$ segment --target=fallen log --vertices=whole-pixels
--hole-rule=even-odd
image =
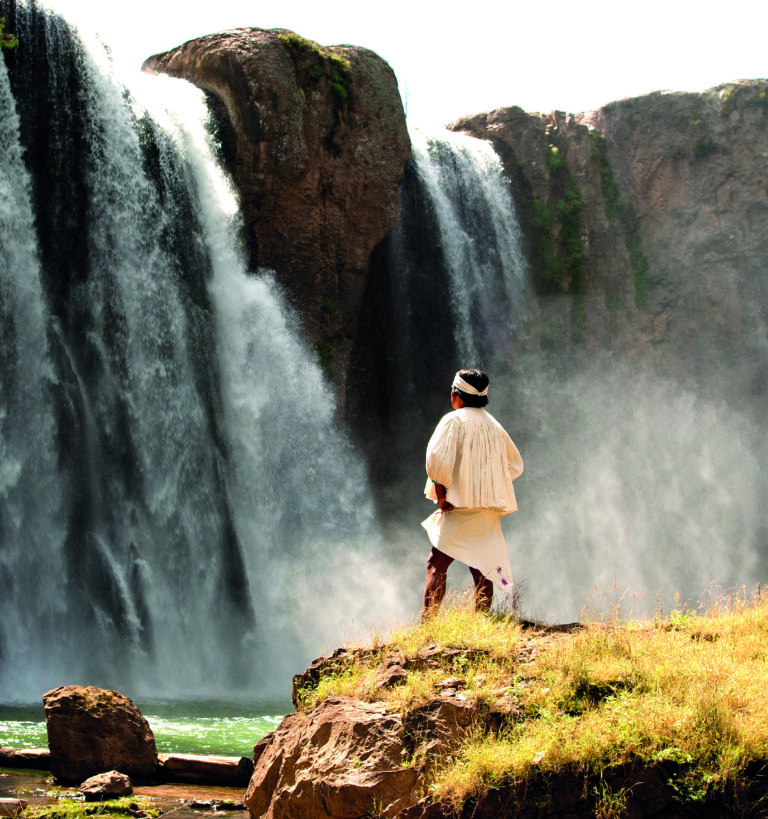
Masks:
[[[4,747],[0,747],[0,767],[13,768],[19,768],[50,771],[50,752],[48,748],[24,749]]]
[[[247,786],[253,771],[253,761],[245,757],[207,756],[188,754],[159,754],[159,777],[168,782],[184,782],[194,784]]]

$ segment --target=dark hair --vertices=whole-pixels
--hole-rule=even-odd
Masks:
[[[489,384],[489,378],[485,372],[477,369],[463,369],[458,373],[461,378],[479,391],[484,390]],[[482,408],[488,404],[488,397],[470,394],[453,387],[452,391],[457,393],[467,407]]]

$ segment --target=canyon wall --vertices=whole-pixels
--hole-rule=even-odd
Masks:
[[[513,107],[461,119],[449,127],[492,142],[503,159],[516,195],[522,225],[526,234],[537,299],[519,349],[573,351],[605,348],[690,385],[705,386],[711,373],[729,370],[733,395],[741,396],[764,418],[768,371],[765,344],[768,240],[768,80],[753,80],[727,84],[702,93],[660,93],[614,102],[598,110],[579,114],[530,114]]]
[[[388,64],[371,51],[353,46],[322,47],[289,31],[248,28],[202,37],[147,60],[143,69],[185,78],[208,92],[219,115],[219,137],[241,198],[246,242],[251,266],[272,268],[299,313],[328,373],[343,383],[365,288],[370,252],[395,224],[398,206],[398,190],[411,149],[395,75]]]
[[[762,416],[768,409],[768,366],[764,333],[756,332],[766,324],[764,261],[768,256],[766,162],[768,155],[768,81],[756,80],[728,84],[702,93],[658,93],[614,102],[594,112],[531,114],[513,107],[464,118],[448,127],[492,142],[504,163],[514,192],[531,267],[534,296],[527,321],[508,356],[553,351],[570,355],[603,348],[700,389],[714,370],[729,369],[734,391]],[[146,61],[145,69],[186,78],[207,91],[219,120],[220,142],[240,193],[250,265],[274,268],[325,367],[345,397],[352,347],[365,341],[359,322],[377,308],[368,303],[378,289],[370,279],[390,275],[370,256],[394,227],[398,208],[398,188],[411,149],[396,80],[389,66],[369,50],[348,46],[324,47],[284,30],[239,29],[197,39]]]

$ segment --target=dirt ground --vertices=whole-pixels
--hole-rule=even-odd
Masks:
[[[154,786],[134,786],[135,795],[150,797],[163,811],[162,817],[171,814],[176,819],[199,819],[206,815],[221,814],[241,817],[245,815],[242,810],[232,811],[214,810],[212,806],[205,807],[203,803],[209,803],[215,800],[242,803],[245,792],[245,788],[207,786],[176,783],[168,783]],[[0,769],[0,797],[17,798],[27,801],[30,805],[43,805],[53,803],[57,798],[77,796],[77,791],[71,788],[61,788],[54,785],[49,772],[24,770]],[[192,808],[191,802],[201,806]]]

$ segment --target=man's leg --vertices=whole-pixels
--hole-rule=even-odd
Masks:
[[[445,596],[447,582],[446,571],[454,559],[433,547],[428,558],[426,579],[424,593],[424,602],[423,617],[429,616],[438,610]]]
[[[470,567],[471,572],[474,584],[474,603],[475,611],[479,611],[486,612],[490,610],[493,598],[493,585],[492,581],[488,579],[477,569]]]

